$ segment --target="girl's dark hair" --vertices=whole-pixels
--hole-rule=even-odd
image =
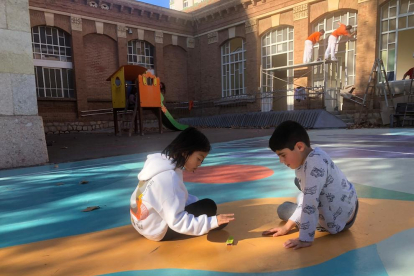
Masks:
[[[306,146],[310,147],[310,140],[308,135],[305,129],[298,123],[294,121],[286,121],[277,126],[271,137],[269,141],[269,146],[274,153],[277,150],[282,150],[286,148],[293,150],[297,142],[303,142]]]
[[[194,127],[189,127],[182,132],[161,152],[172,160],[172,164],[176,163],[176,168],[183,168],[189,156],[195,152],[195,151],[210,152],[211,146],[209,141],[206,136]]]

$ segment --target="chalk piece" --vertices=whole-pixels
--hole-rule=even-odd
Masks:
[[[234,241],[234,238],[231,236],[227,239],[226,244],[229,245],[233,245]]]

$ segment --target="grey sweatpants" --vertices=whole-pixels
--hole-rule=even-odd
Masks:
[[[277,210],[277,213],[280,219],[284,221],[288,221],[295,211],[298,205],[296,203],[290,202],[287,201],[280,205]],[[351,228],[355,221],[357,216],[359,206],[358,199],[356,202],[356,206],[354,216],[352,220],[346,224],[343,230],[341,231],[349,230],[347,229]],[[297,178],[295,178],[295,184],[298,188],[300,191],[300,187]],[[321,228],[321,227],[318,223],[317,229]]]

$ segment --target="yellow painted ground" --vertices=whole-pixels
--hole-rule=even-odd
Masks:
[[[0,275],[29,275],[33,276],[58,275],[95,275],[125,271],[170,268],[231,272],[264,272],[290,270],[318,264],[329,260],[351,250],[377,243],[397,233],[414,227],[414,217],[406,214],[414,214],[414,202],[408,201],[370,199],[360,199],[358,218],[351,230],[337,235],[331,235],[324,233],[317,233],[313,246],[295,251],[283,248],[283,242],[288,239],[298,237],[298,232],[280,238],[262,237],[261,232],[280,223],[276,216],[277,206],[290,198],[275,198],[249,200],[227,203],[219,206],[219,213],[235,212],[236,220],[223,230],[211,232],[205,236],[188,238],[184,240],[165,242],[153,242],[141,237],[130,225],[109,230],[16,246],[0,249]],[[236,246],[226,246],[225,241],[230,234],[235,238]]]

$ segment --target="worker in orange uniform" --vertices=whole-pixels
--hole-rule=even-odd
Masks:
[[[411,68],[404,74],[403,79],[404,80],[408,75],[409,79],[414,79],[414,67],[412,68]]]
[[[351,33],[352,26],[350,25],[345,25],[341,23],[338,22],[338,23],[340,27],[335,30],[329,37],[328,42],[328,46],[325,52],[325,60],[329,59],[329,55],[331,55],[331,60],[333,61],[337,61],[335,54],[336,46],[337,41],[340,36],[344,35],[350,37],[356,35],[356,31]]]
[[[325,32],[324,29],[322,29],[318,31],[311,34],[305,41],[305,45],[303,59],[303,63],[308,63],[312,61],[313,47],[318,42]]]

